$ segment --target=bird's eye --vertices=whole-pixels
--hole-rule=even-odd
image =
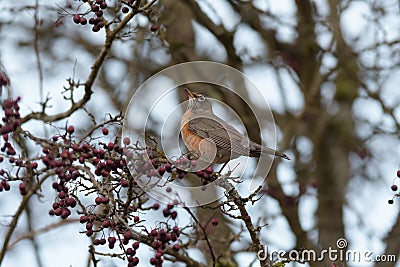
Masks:
[[[200,97],[199,95],[197,99],[201,102],[205,101],[205,96],[204,95],[200,95]]]

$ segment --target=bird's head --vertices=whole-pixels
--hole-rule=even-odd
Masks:
[[[195,113],[199,113],[212,112],[212,106],[210,102],[208,100],[206,95],[198,93],[193,92],[186,88],[185,89],[188,95],[189,100],[188,109]]]

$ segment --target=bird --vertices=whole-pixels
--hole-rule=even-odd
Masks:
[[[206,95],[199,93],[193,92],[187,88],[185,88],[188,98],[188,104],[187,109],[182,116],[180,132],[184,143],[190,153],[203,162],[203,167],[207,167],[216,164],[224,164],[222,170],[230,160],[241,156],[258,157],[263,153],[290,160],[290,158],[284,153],[259,144],[251,140],[221,118],[214,114],[211,103]]]

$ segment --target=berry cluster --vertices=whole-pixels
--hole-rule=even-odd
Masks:
[[[391,186],[391,190],[395,192],[399,191],[398,190],[398,186],[394,184]],[[388,202],[390,204],[394,204],[394,198],[393,199],[389,199]],[[400,168],[397,172],[397,178],[400,178]],[[396,193],[394,197],[399,197],[400,197],[400,193]]]
[[[88,13],[93,15],[89,19],[89,21],[86,17],[85,18],[86,14],[83,15],[77,14],[74,15],[73,18],[74,23],[78,24],[85,25],[89,23],[89,25],[93,25],[92,27],[92,31],[95,32],[99,32],[101,28],[105,27],[103,19],[104,11],[107,7],[107,4],[105,0],[94,0],[96,1],[92,1],[92,5],[90,7],[90,13]],[[89,0],[82,0],[85,4]]]
[[[9,163],[16,166],[18,171],[21,168],[27,168],[31,170],[35,169],[39,166],[37,162],[33,162],[25,161],[17,156],[17,153],[13,145],[10,141],[10,134],[15,131],[16,131],[20,124],[20,116],[19,112],[20,108],[18,102],[22,99],[18,96],[15,100],[11,99],[7,99],[3,101],[2,108],[4,112],[4,116],[2,119],[3,124],[0,124],[0,133],[4,142],[3,146],[0,149],[1,152],[5,153],[8,158]],[[0,176],[4,177],[0,184],[0,192],[4,190],[9,192],[10,186],[7,180],[10,176],[10,173],[4,169],[0,169]],[[20,194],[25,195],[28,193],[26,184],[22,182],[19,186]],[[4,162],[4,157],[0,155],[0,163]]]
[[[134,223],[132,226],[126,226],[129,225],[116,220],[115,220],[113,216],[108,216],[93,214],[84,215],[80,217],[80,223],[85,224],[86,229],[84,232],[87,236],[91,236],[96,232],[101,233],[101,237],[93,240],[93,245],[98,246],[108,244],[109,249],[113,249],[118,241],[122,243],[120,244],[126,246],[124,250],[128,263],[128,267],[137,266],[140,260],[135,256],[141,242],[135,241],[129,246],[131,240],[135,240],[135,235],[133,233],[131,228],[141,222],[139,216],[137,215],[131,217]],[[180,246],[178,243],[170,244],[172,242],[176,242],[180,234],[180,229],[176,226],[170,227],[167,222],[163,222],[164,227],[157,228],[147,231],[149,244],[155,251],[155,255],[150,260],[150,265],[162,266],[165,249],[169,246],[175,251],[180,251]],[[176,206],[173,204],[168,204],[167,207],[162,210],[164,217],[169,218],[173,220],[177,218],[178,213],[172,209]],[[99,196],[95,198],[95,205],[106,205],[111,204],[108,197],[101,197]],[[150,209],[159,211],[160,205],[159,203],[154,203]],[[134,208],[131,210],[135,212],[138,208]],[[136,227],[143,229],[141,225]]]
[[[105,0],[96,0],[89,3],[90,5],[90,11],[83,14],[74,14],[72,18],[74,23],[81,25],[88,25],[86,24],[92,25],[92,31],[95,32],[101,31],[99,30],[105,26],[106,19],[103,19],[104,14],[104,10],[108,7]],[[129,13],[131,9],[136,9],[139,7],[141,0],[130,0],[123,2],[124,6],[121,9],[121,13],[125,14]],[[158,25],[150,25],[150,32],[156,32],[158,29]],[[88,13],[93,15],[88,19],[86,17],[88,14]],[[84,3],[88,3],[88,0],[79,0]],[[0,81],[2,81],[0,75]],[[1,87],[2,83],[0,83]]]
[[[168,228],[166,229],[153,229],[150,231],[150,235],[153,239],[151,246],[154,249],[155,253],[154,257],[150,258],[150,264],[156,266],[162,266],[163,260],[163,256],[165,252],[165,250],[169,244],[170,242],[174,242],[177,241],[178,237],[180,236],[180,232],[179,227],[175,226],[171,228],[173,229]],[[177,243],[176,243],[172,245],[172,249],[175,251],[179,251],[181,246]]]
[[[147,244],[154,249],[154,256],[149,259],[150,264],[154,266],[162,266],[166,251],[180,251],[181,247],[178,241],[181,231],[175,222],[178,216],[178,212],[175,208],[179,202],[171,203],[162,208],[158,202],[149,207],[143,207],[147,200],[131,175],[127,168],[127,163],[132,164],[140,176],[144,174],[150,177],[161,177],[168,173],[171,177],[179,179],[185,178],[187,170],[196,166],[196,161],[182,157],[170,163],[163,154],[155,148],[135,149],[135,144],[131,145],[130,138],[124,137],[121,144],[115,141],[95,143],[76,139],[76,131],[74,125],[69,125],[60,133],[48,139],[32,139],[41,145],[42,151],[33,160],[20,157],[9,138],[18,128],[20,124],[19,104],[20,98],[14,100],[6,100],[2,105],[4,112],[3,124],[0,128],[4,142],[1,149],[0,163],[7,159],[11,166],[10,170],[0,169],[0,192],[10,190],[10,181],[21,181],[18,186],[20,194],[24,196],[30,193],[35,193],[32,185],[44,175],[49,174],[57,179],[50,185],[56,192],[56,196],[49,211],[50,215],[65,219],[69,218],[78,204],[82,206],[80,221],[85,227],[83,234],[93,238],[93,246],[99,246],[108,245],[108,249],[122,248],[128,263],[128,267],[137,266],[139,262],[139,258],[135,256],[140,243],[143,242],[143,224],[145,217],[141,215],[150,210],[161,212],[165,219],[154,229],[144,229]],[[211,177],[213,172],[212,167],[197,173],[204,183]],[[79,193],[83,193],[92,198],[92,204],[84,207],[78,197]],[[110,132],[104,123],[99,130],[103,136],[108,136]],[[98,1],[93,5],[100,6],[102,2]],[[213,221],[212,225],[217,225],[219,221]],[[25,177],[16,173],[26,173]],[[123,197],[129,194],[128,201]],[[90,136],[90,141],[95,137]]]
[[[179,159],[172,163],[168,162],[165,158],[161,156],[155,151],[151,149],[147,149],[147,156],[142,154],[142,158],[136,160],[134,168],[136,172],[142,175],[146,175],[148,177],[160,177],[167,173],[172,174],[173,178],[183,179],[188,171],[184,170],[181,159]]]
[[[4,191],[2,190],[8,191],[10,190],[10,186],[8,182],[4,179],[2,179],[0,183],[0,192]]]
[[[205,185],[209,183],[209,182],[213,180],[213,169],[211,166],[205,169],[206,170],[201,170],[196,172],[197,176],[201,178],[203,185]]]
[[[163,216],[167,218],[169,217],[174,220],[175,220],[177,216],[177,212],[175,211],[173,211],[174,205],[175,204],[168,204],[166,208],[161,212],[163,212]]]
[[[127,162],[123,158],[123,148],[113,142],[106,143],[99,143],[100,147],[84,142],[80,144],[73,142],[72,137],[75,131],[74,126],[70,125],[66,130],[66,134],[52,137],[53,149],[43,149],[44,156],[42,157],[42,161],[47,168],[54,169],[58,179],[52,185],[53,189],[58,192],[57,199],[57,205],[53,205],[53,210],[49,211],[51,215],[61,216],[63,218],[67,218],[70,214],[68,207],[73,208],[77,205],[75,199],[70,197],[70,189],[75,187],[67,185],[76,183],[77,178],[84,176],[79,169],[79,165],[87,166],[88,164],[95,167],[94,173],[97,177],[102,178],[111,177],[111,175],[117,175],[121,177]],[[109,196],[102,197],[97,196],[94,201],[97,205],[109,203]],[[119,181],[114,179],[117,185],[127,188],[129,184],[125,178]],[[102,132],[106,136],[108,133],[108,129],[103,127]],[[37,162],[36,165],[30,167],[37,167]]]
[[[18,103],[20,101],[20,97],[19,97],[14,100],[10,99],[7,99],[3,102],[2,107],[3,111],[4,109],[4,116],[1,121],[5,124],[0,124],[0,135],[4,135],[12,132],[15,131],[20,124],[20,119],[19,108],[20,110]]]
[[[65,190],[58,193],[58,200],[54,202],[52,208],[54,208],[49,211],[50,216],[51,215],[59,216],[64,219],[68,218],[71,214],[71,212],[69,208],[75,208],[77,204],[76,200],[72,197],[68,197],[68,194],[64,191],[69,191]],[[64,188],[66,189],[66,187],[62,187]]]
[[[147,157],[142,155],[142,158],[135,161],[134,170],[141,175],[145,175],[150,178],[153,177],[162,177],[166,173],[171,175],[172,180],[176,178],[181,179],[186,178],[187,170],[194,169],[197,164],[196,160],[190,160],[185,157],[182,157],[174,161],[170,162],[164,157],[159,155],[159,153],[153,150],[149,149],[147,151]],[[215,180],[213,168],[214,167],[210,166],[205,169],[197,171],[196,175],[200,178],[203,185],[206,185],[214,180]],[[169,187],[167,187],[168,192]]]

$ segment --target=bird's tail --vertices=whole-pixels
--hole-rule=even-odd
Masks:
[[[253,157],[258,157],[263,153],[267,154],[272,155],[283,158],[287,160],[290,160],[290,158],[284,153],[280,151],[275,150],[264,146],[261,146],[257,144],[257,145],[254,149],[252,146],[252,149],[250,151],[250,156]]]

